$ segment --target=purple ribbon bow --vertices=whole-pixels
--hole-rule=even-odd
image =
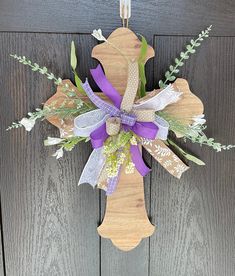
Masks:
[[[92,102],[100,109],[112,117],[119,117],[121,120],[122,128],[126,131],[132,131],[139,136],[147,139],[154,140],[156,136],[158,131],[158,127],[156,124],[149,122],[140,122],[136,121],[136,117],[134,114],[130,114],[123,111],[120,108],[122,100],[122,96],[118,92],[112,85],[105,76],[103,70],[99,64],[96,69],[92,69],[91,72],[93,78],[103,93],[112,101],[114,105],[112,105],[104,101],[95,94],[91,88],[87,80],[82,85],[87,95]],[[130,149],[132,160],[136,168],[142,176],[145,176],[150,170],[145,164],[142,158],[141,153],[138,146],[132,145]],[[91,142],[94,149],[102,147],[104,142],[108,137],[106,130],[106,124],[104,123],[90,134]]]

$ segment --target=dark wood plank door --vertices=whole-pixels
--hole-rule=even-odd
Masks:
[[[146,154],[145,159],[152,168],[152,172],[145,180],[146,205],[152,222],[158,227],[151,238],[143,240],[135,250],[125,253],[118,250],[107,240],[99,238],[95,228],[101,223],[105,207],[105,197],[103,193],[88,186],[78,187],[77,182],[86,161],[92,149],[89,145],[81,145],[58,162],[51,156],[53,149],[43,147],[43,140],[48,136],[58,135],[57,129],[45,122],[37,125],[29,135],[23,130],[5,131],[6,127],[13,121],[24,116],[27,112],[37,107],[55,92],[55,88],[51,82],[10,59],[9,54],[14,53],[27,56],[32,60],[48,67],[53,72],[63,78],[72,78],[69,62],[70,42],[74,39],[78,50],[79,72],[83,80],[89,73],[89,69],[96,65],[96,61],[90,58],[91,51],[96,42],[90,35],[93,29],[101,27],[106,35],[120,25],[118,1],[93,1],[89,0],[71,1],[0,0],[0,121],[0,153],[1,230],[0,275],[15,276],[53,276],[57,275],[94,276],[233,276],[235,272],[235,175],[234,171],[235,161],[234,151],[218,153],[187,143],[187,148],[205,160],[207,166],[202,168],[192,165],[192,169],[185,174],[180,182],[171,176]],[[207,133],[223,143],[235,143],[235,92],[235,2],[227,0],[189,1],[138,1],[132,1],[133,11],[130,26],[133,30],[144,35],[155,48],[156,58],[147,65],[149,89],[156,87],[158,82],[173,59],[190,39],[210,24],[214,25],[211,38],[204,42],[198,53],[187,62],[180,75],[190,81],[192,90],[203,99],[208,123]]]

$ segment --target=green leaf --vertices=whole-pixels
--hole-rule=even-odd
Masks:
[[[146,40],[145,37],[141,36],[142,39],[141,44],[140,54],[139,59],[139,63],[145,63],[147,54],[148,45]]]
[[[72,41],[71,44],[71,66],[74,71],[76,70],[77,64],[77,60],[75,46],[74,41]]]
[[[50,80],[51,80],[55,78],[54,74],[52,73],[51,73],[46,77]]]
[[[140,86],[139,96],[142,97],[144,97],[146,94],[146,82],[145,68],[145,64],[147,53],[148,45],[146,40],[142,35],[141,37],[142,39],[141,44],[140,55],[138,60],[139,68]]]
[[[175,58],[175,62],[177,66],[178,65],[180,61],[179,60],[178,58]]]
[[[170,76],[170,72],[168,70],[165,74],[165,76],[168,80]]]
[[[170,65],[169,68],[171,72],[175,69],[174,68],[173,65]]]
[[[75,83],[79,91],[80,92],[84,94],[86,94],[82,86],[82,82],[80,78],[78,76],[76,72],[74,72],[75,76]]]
[[[162,80],[159,81],[159,86],[161,89],[165,87],[165,86]]]
[[[139,72],[141,85],[140,88],[140,97],[144,97],[146,94],[146,92],[145,87],[147,82],[146,80],[145,71],[145,67],[143,63],[140,63],[139,66]]]
[[[190,42],[192,46],[195,46],[195,40],[193,39],[192,38]]]
[[[186,53],[182,52],[180,53],[180,57],[184,59],[185,58],[185,54]]]
[[[185,158],[197,164],[197,165],[204,166],[205,164],[203,161],[196,157],[190,154],[187,153],[183,156],[185,156]]]
[[[191,45],[187,45],[186,48],[189,52],[190,51],[192,50],[192,46]]]
[[[177,78],[175,76],[171,76],[167,79],[169,79],[169,81],[173,81]]]
[[[186,47],[188,51],[189,52],[193,54],[194,52],[195,54],[195,49],[192,49],[194,48],[190,45],[187,45]]]
[[[182,67],[184,64],[184,62],[180,61],[178,65],[180,67]]]
[[[172,140],[168,139],[167,142],[172,146],[187,159],[190,161],[191,161],[197,164],[198,165],[202,166],[206,164],[203,161],[196,157],[186,152],[180,147],[173,142]]]

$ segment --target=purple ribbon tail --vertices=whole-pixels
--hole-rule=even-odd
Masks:
[[[108,80],[105,75],[100,65],[98,65],[95,69],[91,69],[90,71],[92,76],[94,80],[101,90],[113,103],[119,110],[121,105],[122,99],[122,97],[118,92],[112,85]]]
[[[100,127],[93,131],[90,135],[92,146],[95,149],[97,149],[103,146],[104,141],[108,138],[108,135],[106,131],[106,123],[105,123],[100,126]]]
[[[132,160],[132,161],[135,165],[135,166],[139,173],[143,176],[147,175],[151,170],[147,167],[143,160],[139,147],[140,146],[135,145],[131,145],[130,149]]]
[[[136,122],[135,125],[130,128],[133,132],[139,136],[152,140],[155,140],[156,136],[158,132],[159,128],[156,124],[149,122]]]

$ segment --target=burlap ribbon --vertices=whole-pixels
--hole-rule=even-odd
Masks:
[[[139,84],[139,69],[138,62],[134,61],[133,62],[129,62],[128,73],[128,80],[127,85],[121,104],[121,109],[123,112],[123,114],[131,114],[135,117],[135,121],[142,122],[154,122],[155,120],[155,110],[153,109],[142,109],[140,110],[133,108]],[[111,136],[118,134],[120,130],[121,125],[121,121],[119,117],[111,117],[113,118],[109,118],[106,122],[106,129],[107,133]]]

